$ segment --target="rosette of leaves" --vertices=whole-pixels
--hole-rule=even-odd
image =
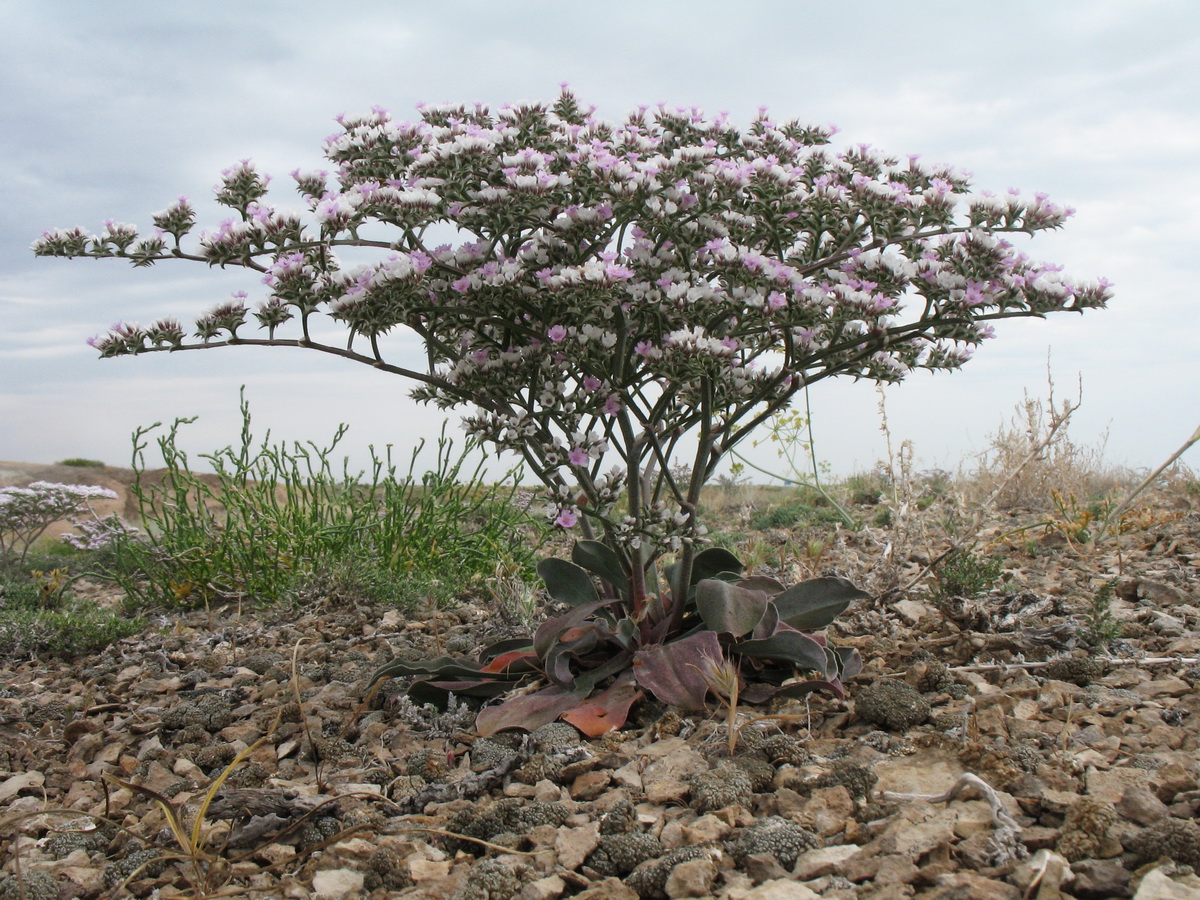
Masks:
[[[475,725],[482,736],[513,728],[530,730],[561,718],[593,737],[621,727],[635,703],[648,694],[683,711],[704,709],[709,690],[719,690],[712,676],[719,661],[730,660],[740,675],[739,699],[756,704],[777,696],[800,696],[819,689],[844,697],[843,680],[862,669],[857,650],[833,647],[821,631],[855,600],[869,596],[844,578],[816,578],[787,588],[767,576],[743,577],[744,566],[727,550],[712,547],[695,555],[687,587],[674,583],[681,573],[678,564],[665,567],[661,594],[635,605],[630,579],[616,553],[596,540],[575,543],[570,561],[551,557],[538,566],[550,596],[568,609],[542,623],[531,637],[503,641],[483,649],[477,665],[446,657],[424,662],[391,661],[374,674],[372,686],[389,677],[416,676],[408,691],[415,700],[443,705],[451,694],[489,699],[512,695],[480,711]]]

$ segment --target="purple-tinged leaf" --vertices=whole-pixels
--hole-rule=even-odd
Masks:
[[[840,679],[849,679],[859,674],[863,669],[863,662],[860,652],[855,648],[838,648],[836,651],[840,660]]]
[[[544,658],[563,633],[586,622],[593,613],[618,601],[610,599],[602,600],[576,607],[561,615],[547,620],[540,625],[533,638],[533,649],[540,657]]]
[[[580,699],[577,695],[558,686],[550,686],[533,693],[516,696],[497,705],[484,708],[478,714],[476,720],[476,730],[484,738],[499,731],[517,728],[531,731],[543,725],[557,720],[563,713],[579,704]]]
[[[634,686],[632,678],[627,677],[619,680],[605,690],[593,696],[588,700],[561,714],[560,718],[577,728],[588,737],[595,738],[621,727],[625,724],[630,709],[635,702],[645,695]]]
[[[672,643],[652,646],[638,651],[634,654],[633,668],[637,682],[665,704],[687,710],[705,709],[705,698],[709,689],[703,674],[705,661],[719,661],[724,655],[716,634],[711,631],[702,631]]]
[[[785,591],[785,586],[776,580],[767,576],[756,575],[737,581],[737,586],[750,590],[762,591],[773,597]]]

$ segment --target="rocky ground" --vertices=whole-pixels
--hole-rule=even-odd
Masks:
[[[744,708],[738,753],[729,759],[723,715],[682,717],[646,702],[624,731],[587,741],[565,723],[474,739],[471,709],[417,709],[392,682],[371,698],[364,690],[372,670],[395,656],[465,655],[515,627],[493,601],[481,599],[432,616],[325,597],[296,608],[227,607],[154,617],[154,629],[86,659],[0,659],[0,898],[211,896],[429,898],[464,900],[699,897],[757,900],[900,898],[1200,898],[1200,701],[1200,587],[1200,515],[1178,498],[1160,506],[1117,542],[1087,548],[1051,529],[1002,538],[1010,521],[985,526],[991,552],[1004,559],[1004,580],[984,596],[940,598],[925,588],[857,604],[830,629],[837,644],[858,646],[867,664],[844,702],[821,696],[775,708]],[[898,545],[877,529],[836,535],[809,564],[870,583],[881,549]],[[1090,600],[1102,579],[1116,579],[1108,610],[1124,632],[1102,655],[1088,650],[1086,637],[1100,622]],[[929,553],[907,548],[894,580],[919,569]],[[799,536],[773,531],[762,542],[780,548]]]

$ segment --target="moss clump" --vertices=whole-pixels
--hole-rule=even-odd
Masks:
[[[731,760],[732,764],[743,770],[750,779],[752,792],[757,793],[768,791],[772,786],[776,770],[772,764],[762,759],[741,756]]]
[[[691,807],[701,813],[710,812],[736,804],[748,805],[754,793],[751,776],[740,766],[730,763],[723,763],[712,770],[692,776],[689,783],[690,787]]]
[[[1116,812],[1112,804],[1095,797],[1085,796],[1073,803],[1067,812],[1056,846],[1057,851],[1071,863],[1096,856],[1109,829],[1116,819]]]
[[[791,735],[783,734],[776,734],[766,738],[759,749],[769,761],[797,766],[802,765],[809,761],[811,755],[800,740]]]
[[[856,696],[855,708],[859,716],[865,720],[879,725],[889,730],[902,732],[927,721],[931,708],[929,702],[916,690],[905,682],[897,680],[885,680],[864,689]]]
[[[0,900],[59,900],[59,887],[54,877],[44,872],[26,871],[20,879],[12,875],[0,876]]]
[[[517,798],[505,798],[488,805],[461,810],[451,815],[445,830],[470,838],[491,841],[502,835],[524,835],[537,826],[545,824],[562,825],[568,816],[567,808],[559,802],[546,802],[528,801]],[[478,855],[486,849],[474,841],[463,841],[451,838],[446,841],[451,852],[459,850]]]
[[[758,820],[742,832],[730,848],[731,855],[739,865],[744,865],[748,857],[759,854],[771,854],[787,871],[792,868],[801,854],[819,846],[819,841],[811,832],[779,816],[771,816]]]
[[[1128,848],[1136,855],[1139,864],[1153,862],[1167,855],[1177,863],[1191,866],[1195,869],[1200,869],[1200,825],[1188,820],[1169,818],[1155,824],[1137,833],[1128,843]]]
[[[681,863],[704,858],[710,858],[716,853],[715,849],[699,846],[689,846],[672,851],[655,862],[641,866],[629,875],[625,881],[626,885],[637,893],[642,900],[664,900],[666,896],[665,889],[672,870]]]
[[[658,838],[642,832],[631,831],[603,835],[597,847],[587,858],[586,865],[603,877],[626,875],[648,860],[655,859],[662,855],[663,848]]]
[[[385,845],[376,849],[368,859],[363,888],[371,892],[381,887],[389,891],[399,891],[411,886],[412,881],[405,864],[405,855],[394,845]]]
[[[1063,657],[1052,661],[1042,669],[1042,673],[1046,678],[1070,683],[1082,687],[1087,687],[1095,680],[1107,674],[1107,664],[1101,660],[1091,657]]]
[[[521,864],[512,865],[502,859],[484,859],[473,866],[464,883],[453,896],[454,900],[511,900],[531,878],[533,870],[528,866]]]
[[[195,727],[210,733],[217,731],[229,725],[233,718],[233,708],[229,702],[216,693],[205,693],[193,701],[183,701],[163,711],[161,722],[164,728],[174,730]]]
[[[636,830],[638,824],[636,809],[631,801],[622,799],[600,817],[599,825],[601,834],[608,835],[628,833]]]
[[[804,784],[808,792],[817,789],[839,786],[844,787],[853,799],[862,800],[868,797],[878,780],[877,776],[866,766],[851,760],[842,759],[834,761],[831,770]]]

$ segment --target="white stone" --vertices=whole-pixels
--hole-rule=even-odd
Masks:
[[[327,898],[327,900],[340,900],[345,897],[362,894],[364,879],[364,873],[343,868],[318,871],[314,876],[312,884],[314,895],[319,898]]]

